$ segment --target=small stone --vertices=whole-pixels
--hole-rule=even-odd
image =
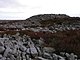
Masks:
[[[11,54],[10,58],[11,60],[15,60],[16,59],[13,54],[12,56]]]
[[[0,53],[3,53],[5,49],[3,46],[0,46]]]
[[[0,53],[0,58],[1,60],[2,56]]]
[[[59,60],[65,60],[65,58],[61,56],[58,56]]]
[[[3,56],[7,57],[10,51],[11,53],[12,51],[8,46],[7,49],[5,51]]]
[[[54,60],[58,60],[58,55],[54,54],[53,53],[53,58]]]
[[[43,57],[47,59],[52,59],[51,55],[48,53],[44,53]]]
[[[42,53],[39,47],[36,47],[39,57],[40,55],[41,57]]]
[[[24,55],[27,53],[23,52],[22,53],[22,59],[25,60],[26,60],[26,56]]]
[[[51,53],[55,51],[55,49],[50,47],[44,47],[43,50],[44,52]]]
[[[22,45],[19,45],[21,51],[24,51],[22,52],[26,51],[26,47]]]
[[[0,46],[4,46],[3,42],[1,40],[0,42]]]
[[[6,60],[6,57],[2,57],[1,60]]]
[[[12,60],[10,58],[6,58],[6,60]]]
[[[36,57],[36,59],[34,60],[48,60],[50,59],[46,59],[41,57]]]

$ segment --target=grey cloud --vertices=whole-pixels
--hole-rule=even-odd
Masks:
[[[0,8],[11,7],[18,7],[22,5],[18,3],[17,0],[0,0]]]

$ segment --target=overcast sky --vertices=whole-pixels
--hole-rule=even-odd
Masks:
[[[66,14],[70,16],[75,16],[76,18],[76,16],[80,17],[80,0],[0,0],[0,19],[25,19],[31,16],[39,14],[51,14],[49,13],[56,14]]]

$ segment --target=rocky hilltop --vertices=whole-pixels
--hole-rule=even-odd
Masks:
[[[80,18],[78,17],[71,17],[67,15],[63,14],[42,14],[40,15],[36,15],[29,18],[25,20],[6,20],[4,21],[0,20],[0,60],[79,60],[80,58]]]
[[[22,29],[28,27],[35,27],[38,26],[36,27],[48,25],[51,24],[49,25],[57,23],[65,24],[63,23],[68,24],[66,23],[70,24],[68,23],[74,24],[79,24],[80,20],[80,18],[78,17],[71,17],[67,15],[63,14],[44,14],[40,15],[36,15],[29,18],[25,20],[18,20],[20,21],[15,20],[9,21],[11,20],[7,20],[3,21],[5,20],[0,20],[0,28],[2,29],[6,28],[5,29],[15,28],[13,29]],[[44,24],[44,22],[45,22],[45,23]],[[72,22],[73,23],[71,23],[71,22]]]
[[[64,14],[39,14],[41,15],[36,15],[29,18],[28,19],[29,20],[46,20],[58,18],[69,18],[69,16]],[[26,20],[27,20],[27,19],[26,19]]]

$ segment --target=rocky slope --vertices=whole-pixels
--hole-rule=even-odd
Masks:
[[[36,15],[29,18],[25,20],[16,21],[18,20],[12,21],[14,20],[10,21],[9,20],[1,21],[0,22],[0,59],[3,60],[78,60],[76,59],[80,58],[80,47],[79,49],[80,45],[80,18],[78,17],[71,17],[64,14],[44,14],[42,15]]]
[[[55,53],[55,49],[53,48],[44,46],[44,42],[42,38],[35,40],[37,39],[32,39],[28,36],[24,35],[22,36],[21,37],[19,33],[18,33],[14,35],[8,35],[4,34],[1,38],[0,36],[0,60],[74,60],[78,59],[78,56],[73,53],[61,52],[58,53],[60,54]]]

